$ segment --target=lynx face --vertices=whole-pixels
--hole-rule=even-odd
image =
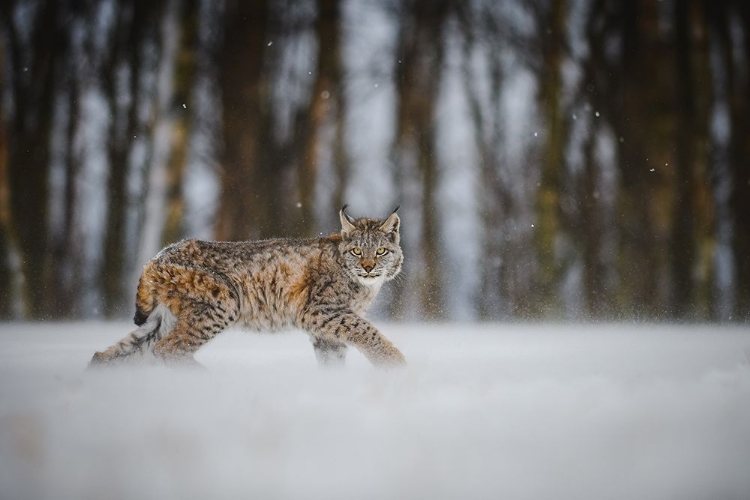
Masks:
[[[342,240],[339,247],[342,263],[346,271],[355,276],[360,283],[367,285],[377,285],[394,278],[400,271],[403,260],[403,256],[399,243],[399,235],[400,219],[395,212],[385,220],[373,219],[351,219],[342,209],[340,213],[342,228]]]

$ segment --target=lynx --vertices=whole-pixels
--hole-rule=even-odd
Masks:
[[[374,366],[404,365],[405,359],[401,352],[362,316],[374,300],[384,282],[394,279],[401,270],[403,255],[400,246],[400,220],[395,210],[387,219],[353,218],[345,213],[345,205],[339,213],[342,232],[318,239],[277,239],[241,242],[184,240],[166,247],[145,265],[137,288],[135,323],[139,328],[111,347],[92,356],[91,365],[121,361],[137,355],[154,356],[160,360],[194,363],[193,355],[200,347],[227,328],[236,325],[258,330],[275,331],[289,327],[305,330],[310,336],[318,363],[322,365],[340,365],[344,363],[347,345],[356,346]]]

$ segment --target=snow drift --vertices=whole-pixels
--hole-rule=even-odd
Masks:
[[[0,498],[347,498],[565,498],[750,499],[750,375],[745,352],[750,350],[747,328],[706,326],[677,327],[642,325],[380,325],[411,362],[407,369],[389,372],[375,370],[351,348],[346,370],[318,370],[308,338],[300,333],[262,335],[233,331],[222,334],[196,356],[207,370],[182,370],[158,366],[85,371],[90,355],[125,335],[132,328],[123,323],[0,324]]]

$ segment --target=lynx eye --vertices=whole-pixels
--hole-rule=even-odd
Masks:
[[[356,247],[352,249],[351,252],[354,256],[361,256],[362,254],[361,248],[360,247]]]
[[[376,255],[380,256],[385,255],[389,251],[382,247],[378,247],[376,251]]]

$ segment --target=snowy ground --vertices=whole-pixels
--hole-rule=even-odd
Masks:
[[[750,373],[745,352],[750,350],[750,331],[745,327],[690,326],[380,325],[407,357],[409,368],[395,372],[374,371],[358,353],[351,350],[346,370],[318,370],[308,338],[297,332],[273,336],[227,331],[198,354],[206,371],[148,367],[84,371],[91,354],[125,335],[130,326],[120,323],[74,323],[66,324],[0,324],[0,499],[158,498],[260,498],[393,499],[397,498],[616,499],[750,499]]]

